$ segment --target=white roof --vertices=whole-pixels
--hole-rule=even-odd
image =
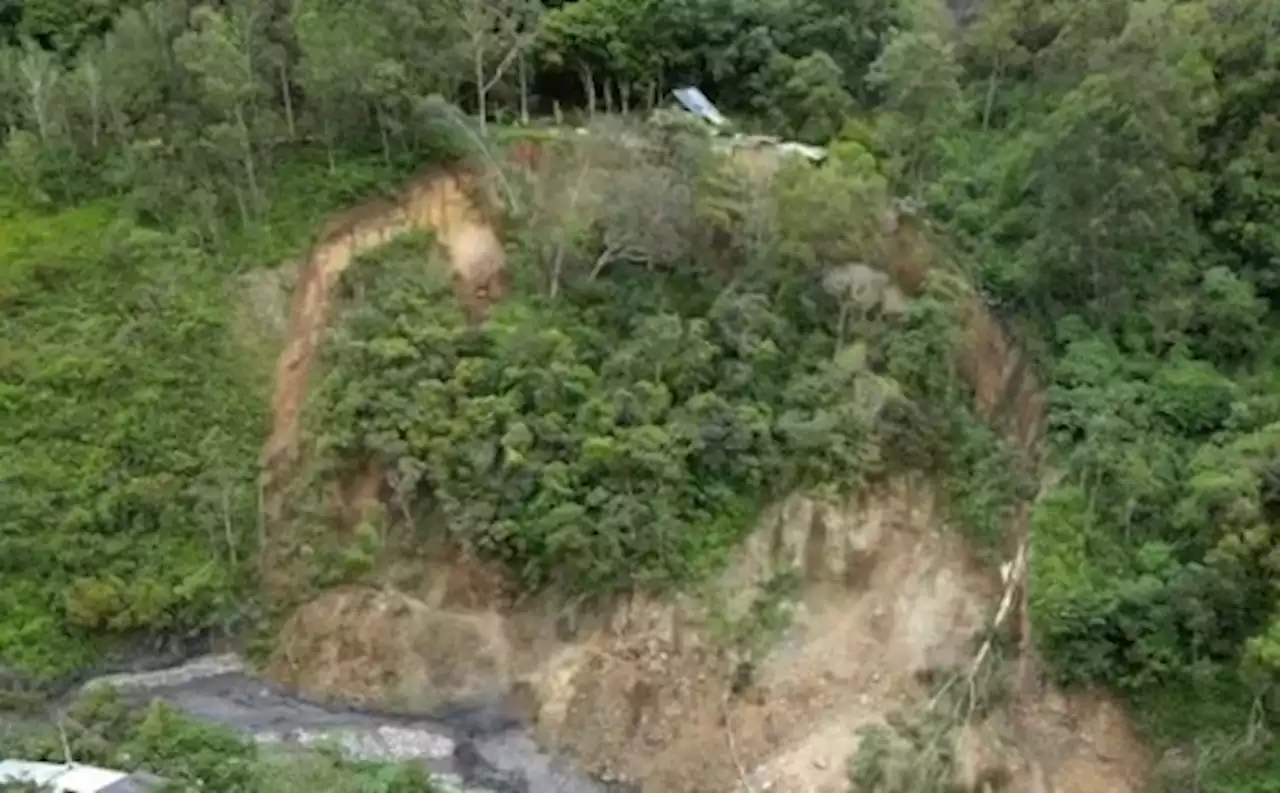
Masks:
[[[55,781],[58,788],[69,793],[95,793],[115,783],[127,778],[128,774],[122,772],[82,765],[74,765]]]
[[[0,764],[0,783],[24,782],[63,793],[95,793],[128,777],[125,773],[96,767],[76,764],[67,765],[42,762],[3,760]]]

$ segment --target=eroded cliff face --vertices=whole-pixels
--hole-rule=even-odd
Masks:
[[[963,550],[938,520],[935,498],[926,483],[900,481],[852,501],[834,504],[797,495],[772,508],[710,593],[678,603],[634,598],[616,608],[605,627],[534,674],[539,733],[552,744],[568,747],[589,763],[658,791],[735,790],[745,774],[754,788],[782,791],[845,790],[845,761],[856,746],[856,730],[920,696],[929,672],[958,666],[969,656],[971,639],[982,629],[991,583],[968,566]],[[800,585],[780,635],[768,636],[770,651],[746,659],[742,648],[716,628],[728,624],[758,631],[752,605],[767,602],[769,584],[785,574]]]
[[[293,569],[301,548],[288,527],[287,508],[301,453],[300,420],[322,336],[329,320],[335,289],[342,274],[359,256],[409,231],[430,231],[452,269],[460,301],[470,317],[480,320],[487,304],[504,290],[504,251],[483,209],[478,205],[473,177],[461,172],[427,173],[411,181],[395,198],[368,201],[330,220],[304,262],[297,266],[287,330],[276,367],[272,401],[272,422],[263,451],[264,528],[261,576],[268,598],[285,599],[300,575]],[[378,497],[379,471],[362,465],[345,482],[335,483],[340,488],[339,503],[357,505]]]
[[[1002,619],[1026,623],[1017,564],[1008,579],[976,565],[945,517],[930,482],[903,479],[837,504],[797,493],[769,510],[721,577],[701,592],[658,601],[639,595],[587,609],[548,599],[515,603],[500,573],[448,548],[411,561],[412,571],[389,571],[380,588],[350,587],[328,592],[299,608],[284,627],[267,673],[313,697],[347,699],[392,710],[423,711],[461,703],[499,703],[524,715],[545,743],[576,756],[586,768],[662,793],[772,789],[779,793],[846,790],[846,760],[858,746],[857,727],[879,722],[901,707],[927,702],[936,675],[969,667],[1003,601],[1015,603]],[[460,295],[474,314],[501,289],[501,246],[455,175],[421,180],[397,202],[369,204],[332,226],[299,277],[288,340],[277,370],[275,422],[266,450],[268,524],[264,576],[286,588],[291,553],[287,532],[273,537],[271,518],[281,514],[299,444],[297,420],[336,278],[357,254],[409,228],[434,228],[459,276]],[[1036,684],[1031,648],[1024,646],[1012,705],[958,732],[956,789],[1119,793],[1140,791],[1146,759],[1123,714],[1098,697],[1063,697]],[[978,406],[1020,446],[1031,470],[1038,473],[1044,410],[1041,392],[1017,347],[976,298],[968,316],[969,342],[959,364],[973,386]],[[901,294],[917,294],[932,256],[926,235],[898,216],[886,218],[884,268]],[[767,636],[766,649],[745,650],[757,604],[778,600],[773,584],[784,579],[795,583],[783,633]],[[343,500],[354,516],[378,496],[379,471],[359,468]],[[1013,518],[1009,558],[1028,553],[1027,504]]]
[[[269,674],[312,697],[345,699],[392,710],[421,712],[459,703],[497,703],[528,721],[543,744],[575,756],[586,770],[667,793],[737,790],[745,777],[753,789],[793,793],[846,790],[846,759],[857,749],[859,727],[881,722],[893,712],[927,700],[941,677],[969,668],[1004,586],[974,563],[956,532],[948,528],[932,487],[923,480],[897,480],[855,499],[833,504],[797,494],[772,508],[719,579],[698,594],[661,600],[638,595],[601,607],[572,613],[545,602],[513,607],[474,562],[443,559],[420,590],[351,588],[330,592],[299,610],[286,626]],[[1138,791],[1143,773],[1143,755],[1121,712],[1100,699],[1046,694],[968,726],[957,735],[957,789],[979,791],[981,780],[1000,779],[1010,791]],[[754,610],[782,575],[798,584],[781,634],[766,636],[771,649],[749,659],[738,638],[753,629]]]

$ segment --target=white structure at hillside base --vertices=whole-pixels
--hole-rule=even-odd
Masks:
[[[129,773],[73,763],[67,764],[12,760],[0,760],[0,786],[27,784],[55,793],[149,793],[165,784],[164,779],[143,773]]]

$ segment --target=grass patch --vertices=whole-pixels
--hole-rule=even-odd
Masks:
[[[78,269],[95,263],[102,239],[117,214],[117,208],[112,202],[104,200],[61,211],[49,212],[33,208],[14,195],[0,192],[0,309],[10,305],[19,299],[25,291],[35,288],[51,288]]]

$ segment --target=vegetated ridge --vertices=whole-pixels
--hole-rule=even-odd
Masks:
[[[1027,629],[1025,589],[1028,502],[1019,503],[1009,518],[1008,557],[1016,562],[1002,586],[981,573],[955,538],[942,535],[934,485],[918,478],[833,507],[798,496],[770,511],[722,579],[739,604],[781,574],[799,574],[807,614],[794,636],[766,654],[752,702],[730,696],[732,670],[702,644],[711,641],[707,609],[636,596],[586,618],[572,641],[553,639],[561,607],[512,608],[501,585],[475,588],[477,561],[448,554],[421,571],[432,595],[344,588],[304,605],[286,625],[270,671],[305,692],[413,710],[487,697],[518,698],[546,741],[565,749],[608,777],[639,781],[645,789],[672,791],[730,790],[741,772],[778,791],[844,790],[844,759],[856,750],[856,731],[917,700],[929,675],[986,673],[981,656],[990,652],[987,622],[1003,597],[997,632]],[[976,791],[992,779],[1025,790],[1139,790],[1145,772],[1143,751],[1113,704],[1017,686],[1016,707],[1004,714],[957,718],[944,738],[965,755],[950,771],[963,789]],[[313,356],[337,275],[365,250],[411,228],[430,227],[446,245],[459,283],[474,284],[474,247],[446,243],[462,227],[468,239],[485,239],[483,279],[498,277],[497,241],[451,176],[422,179],[404,192],[411,201],[364,205],[316,248],[300,281],[293,326],[277,378],[277,422],[272,443],[296,433],[296,417],[306,392],[304,356]],[[961,312],[966,328],[958,362],[980,413],[1003,427],[1031,474],[1039,475],[1044,417],[1044,397],[1020,351],[975,295]],[[890,210],[882,219],[884,265],[898,289],[918,297],[937,254],[917,220]],[[367,475],[380,484],[345,491],[341,501],[349,532],[385,491],[376,470]],[[414,199],[449,210],[417,214],[422,225],[405,223]],[[1021,664],[1000,674],[1025,681],[1037,673]],[[1119,745],[1103,757],[1087,746],[1096,738]]]
[[[767,3],[575,2],[220,2],[19,0],[0,11],[0,448],[0,579],[0,683],[23,702],[105,666],[125,669],[273,623],[259,596],[261,542],[283,567],[271,606],[345,583],[353,615],[373,592],[401,591],[408,614],[454,616],[496,601],[491,591],[608,599],[637,587],[671,595],[731,571],[765,506],[815,488],[826,504],[924,470],[942,512],[982,555],[1017,572],[1016,504],[1029,504],[1029,612],[1046,671],[1062,686],[1102,685],[1125,699],[1159,757],[1156,785],[1244,793],[1267,790],[1277,775],[1280,667],[1276,540],[1280,445],[1275,333],[1278,174],[1276,13],[1273,0],[987,0],[980,11],[915,0],[783,0]],[[282,315],[259,325],[228,294],[249,280],[254,303],[273,304],[288,276],[262,270],[297,256],[321,215],[509,133],[554,139],[537,127],[655,111],[673,85],[698,85],[744,132],[767,131],[829,147],[824,169],[776,169],[774,189],[751,195],[671,132],[653,150],[602,147],[596,160],[551,168],[531,186],[561,200],[511,201],[500,219],[513,291],[482,325],[470,326],[413,241],[379,247],[343,276],[344,303],[302,419],[309,449],[288,477],[287,531],[266,531],[258,463],[275,348],[254,333],[289,323]],[[961,291],[928,286],[918,298],[863,310],[884,283],[880,222],[886,195],[909,195],[938,231],[934,240],[1015,333],[1044,385],[1049,476],[1024,477],[953,373]],[[935,706],[868,735],[851,776],[863,791],[933,786],[950,771],[943,735],[976,697],[953,683]],[[769,665],[761,655],[793,590],[781,573],[745,621],[709,616],[707,629],[741,692]],[[483,558],[451,562],[427,587],[442,535]],[[861,298],[823,294],[817,272],[848,274]],[[507,677],[497,657],[467,684]],[[469,613],[446,624],[469,636]]]
[[[279,358],[272,398],[272,423],[263,452],[264,484],[264,510],[269,529],[261,558],[262,579],[267,593],[277,595],[288,591],[288,558],[297,551],[274,530],[284,523],[287,495],[299,452],[300,418],[313,365],[326,325],[333,292],[340,276],[359,256],[409,231],[426,230],[444,248],[459,289],[459,298],[466,311],[478,321],[488,300],[500,294],[504,252],[496,236],[469,194],[468,174],[461,170],[453,172],[432,172],[415,179],[393,199],[370,200],[328,221],[300,272],[294,294],[287,339]],[[343,498],[356,501],[376,496],[377,472],[357,476],[352,494]]]

